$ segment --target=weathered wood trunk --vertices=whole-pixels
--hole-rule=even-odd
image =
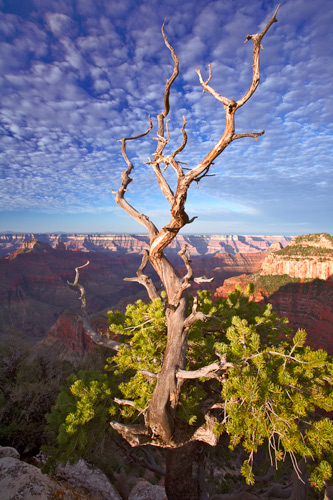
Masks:
[[[172,449],[167,450],[165,486],[168,500],[207,500],[208,498],[205,486],[205,480],[204,476],[205,466],[205,449],[203,444],[198,442],[191,442],[180,448]]]
[[[178,403],[181,383],[177,381],[176,374],[179,369],[185,369],[186,361],[187,335],[187,330],[184,326],[185,320],[187,316],[188,300],[183,297],[176,309],[168,308],[166,315],[168,336],[167,343],[162,366],[153,395],[148,408],[146,416],[146,425],[166,443],[171,442],[174,429],[174,421],[175,411]]]

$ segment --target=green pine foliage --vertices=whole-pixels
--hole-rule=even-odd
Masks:
[[[109,422],[117,413],[117,406],[112,399],[119,394],[117,387],[118,382],[113,374],[107,374],[99,372],[92,372],[86,370],[70,376],[67,380],[67,384],[62,387],[56,402],[50,413],[46,415],[47,427],[50,438],[53,436],[54,445],[43,447],[49,456],[47,467],[52,469],[56,462],[67,463],[65,462],[75,463],[80,457],[87,458],[99,451],[103,450],[109,430]]]
[[[248,456],[240,469],[248,484],[254,484],[253,461],[258,448],[266,445],[272,464],[276,466],[288,456],[295,467],[301,456],[314,466],[310,482],[320,490],[332,474],[330,465],[333,454],[333,425],[326,412],[333,411],[333,396],[332,392],[333,366],[331,358],[323,350],[314,350],[306,345],[306,331],[300,330],[293,336],[286,319],[278,318],[269,304],[262,306],[250,300],[248,295],[253,291],[251,285],[244,296],[238,288],[225,299],[212,300],[210,291],[198,291],[196,307],[208,316],[208,322],[197,321],[191,326],[188,337],[187,370],[195,370],[216,362],[224,356],[229,364],[227,368],[216,373],[214,378],[209,376],[184,381],[177,415],[195,428],[202,424],[209,404],[219,408],[219,421],[215,429],[216,433],[228,435],[231,450],[241,445]],[[79,455],[94,442],[101,440],[109,421],[117,419],[127,422],[139,422],[149,404],[155,385],[155,378],[145,376],[144,370],[157,374],[161,367],[166,341],[165,306],[163,299],[156,299],[148,304],[140,301],[128,306],[125,314],[109,312],[110,330],[124,341],[117,354],[107,360],[106,373],[83,375],[70,379],[68,387],[63,389],[48,420],[58,428],[58,445],[70,455]],[[117,405],[115,399],[124,398],[123,404]],[[189,313],[195,301],[191,297]]]

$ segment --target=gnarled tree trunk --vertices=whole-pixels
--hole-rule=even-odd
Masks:
[[[202,486],[202,474],[203,452],[198,441],[202,441],[214,446],[218,440],[213,431],[214,418],[207,412],[205,424],[193,430],[184,422],[180,422],[175,415],[184,378],[199,378],[214,371],[226,368],[227,364],[223,359],[194,372],[185,371],[188,330],[196,320],[206,321],[204,313],[197,312],[195,301],[192,311],[188,311],[187,289],[191,285],[191,281],[203,282],[205,278],[193,278],[192,271],[185,247],[179,254],[183,260],[187,271],[186,275],[180,277],[176,269],[167,259],[163,252],[185,225],[191,223],[195,218],[190,219],[185,210],[187,192],[193,181],[198,182],[208,175],[213,163],[229,144],[235,140],[247,137],[257,139],[265,131],[235,134],[235,112],[249,100],[258,86],[260,77],[259,54],[263,37],[276,19],[278,8],[261,33],[247,36],[246,41],[253,40],[253,71],[252,80],[246,93],[237,102],[221,95],[209,85],[212,75],[209,68],[209,78],[204,82],[199,68],[197,72],[203,89],[213,96],[225,109],[225,125],[220,138],[208,154],[193,168],[185,171],[176,157],[184,150],[187,141],[185,116],[181,130],[182,138],[180,147],[166,155],[164,151],[169,142],[170,136],[166,119],[169,112],[169,97],[171,87],[179,72],[179,60],[165,35],[163,25],[162,32],[165,44],[170,51],[174,62],[173,73],[166,83],[164,95],[164,110],[158,115],[157,146],[149,162],[162,193],[170,205],[170,222],[159,230],[149,218],[129,204],[125,197],[128,187],[132,180],[130,176],[134,168],[126,152],[127,143],[147,135],[152,130],[152,121],[150,117],[147,131],[139,135],[122,139],[122,153],[128,168],[122,172],[122,183],[116,194],[116,203],[134,219],[147,229],[150,239],[150,249],[145,254],[136,278],[129,278],[143,284],[146,288],[150,298],[156,298],[158,294],[151,280],[142,273],[149,260],[161,280],[167,297],[166,309],[167,342],[160,373],[151,375],[158,379],[150,402],[145,414],[145,426],[135,425],[123,425],[116,422],[110,424],[134,446],[148,444],[170,448],[167,461],[166,489],[169,500],[203,500],[205,496]],[[168,168],[173,169],[176,178],[175,189],[171,188],[163,173]],[[113,343],[110,348],[117,348],[117,343]]]

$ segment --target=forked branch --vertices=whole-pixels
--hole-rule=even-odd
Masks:
[[[149,261],[149,254],[148,250],[144,249],[143,251],[143,255],[141,264],[137,272],[137,277],[129,278],[124,278],[124,282],[125,281],[137,282],[143,285],[146,289],[149,296],[150,300],[153,300],[159,297],[157,290],[152,280],[148,276],[144,274],[143,270],[144,271]]]
[[[277,22],[276,16],[278,11],[281,4],[279,4],[277,8],[272,17],[265,27],[262,32],[257,34],[251,35],[247,35],[246,39],[244,43],[246,43],[250,40],[252,40],[254,44],[253,51],[253,68],[252,81],[250,87],[246,93],[241,99],[237,101],[237,108],[239,108],[245,104],[254,93],[257,88],[259,84],[260,78],[260,66],[259,55],[261,46],[261,42],[264,36],[273,23]]]
[[[136,136],[123,138],[121,141],[122,145],[122,154],[127,164],[127,169],[121,173],[122,182],[119,189],[116,193],[116,203],[122,208],[134,219],[142,225],[146,227],[151,237],[152,237],[158,233],[158,231],[154,224],[150,221],[148,217],[143,214],[139,212],[133,207],[129,204],[125,198],[125,193],[127,190],[128,186],[132,181],[130,175],[134,167],[132,163],[128,157],[126,150],[126,145],[127,141],[135,140],[145,136],[151,131],[152,127],[152,121],[149,115],[149,120],[150,124],[148,129],[143,133]]]
[[[88,335],[96,344],[113,350],[118,351],[121,343],[105,337],[98,333],[93,327],[89,316],[86,309],[87,302],[86,301],[86,293],[84,287],[79,283],[80,269],[81,269],[89,265],[89,260],[83,265],[75,268],[75,278],[73,283],[68,282],[69,285],[75,287],[80,291],[81,309],[81,317],[84,329],[84,330]]]

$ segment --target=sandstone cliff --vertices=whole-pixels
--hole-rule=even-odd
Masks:
[[[263,273],[269,275],[281,275],[286,274],[292,277],[306,279],[308,278],[313,279],[317,278],[326,280],[333,275],[333,237],[327,234],[323,233],[296,237],[284,248],[267,256],[263,264],[262,269]]]
[[[223,286],[216,290],[215,295],[224,297],[239,284],[244,291],[249,283],[254,283],[255,287],[253,299],[258,302],[270,302],[278,315],[288,317],[291,328],[295,331],[299,328],[305,329],[308,334],[308,344],[316,348],[323,348],[333,355],[333,237],[327,234],[312,234],[294,238],[284,249],[271,253],[265,257],[260,271],[254,274],[235,277],[225,280]]]

